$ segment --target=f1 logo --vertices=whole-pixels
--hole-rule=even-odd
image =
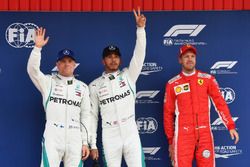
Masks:
[[[146,91],[139,91],[136,96],[138,99],[144,97],[153,98],[161,91],[157,90],[150,90]]]
[[[173,26],[167,33],[165,33],[164,37],[175,37],[181,34],[189,34],[189,36],[193,36],[193,37],[198,35],[206,25],[177,25]]]
[[[238,61],[219,61],[215,63],[211,68],[212,69],[226,68],[229,69],[233,68]]]
[[[143,152],[146,154],[154,155],[159,151],[161,147],[143,147]]]

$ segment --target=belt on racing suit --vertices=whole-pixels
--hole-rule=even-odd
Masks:
[[[129,120],[134,117],[134,114],[133,114],[129,116],[121,119],[119,122],[118,120],[112,121],[108,121],[104,122],[107,124],[105,125],[115,126],[119,125],[119,124],[127,122]]]

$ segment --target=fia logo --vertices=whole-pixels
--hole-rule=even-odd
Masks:
[[[9,44],[10,45],[15,48],[24,48],[22,47],[30,48],[34,47],[35,36],[35,32],[38,27],[38,26],[33,23],[14,23],[10,25],[6,30],[5,37],[6,35],[6,40]]]
[[[137,126],[139,133],[143,134],[148,133],[146,134],[151,134],[155,132],[156,132],[156,131],[158,128],[158,123],[155,118],[151,117],[143,118],[145,117],[141,117],[139,118],[138,118],[136,122],[137,122]]]
[[[235,91],[231,88],[228,87],[224,88],[220,88],[220,93],[221,91],[222,96],[225,100],[227,104],[228,104],[232,103],[235,99]]]

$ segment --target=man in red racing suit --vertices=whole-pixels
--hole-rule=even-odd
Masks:
[[[238,142],[239,138],[237,131],[235,129],[235,125],[227,105],[221,94],[217,83],[214,77],[209,74],[201,72],[195,69],[196,61],[196,48],[191,45],[185,45],[180,48],[179,62],[182,66],[182,72],[170,80],[166,85],[166,90],[164,104],[164,129],[168,139],[170,156],[172,162],[175,167],[191,167],[194,156],[199,167],[215,167],[215,156],[214,151],[213,138],[210,126],[210,99],[212,100],[218,113],[224,124],[230,132],[231,138],[235,139],[235,144]]]

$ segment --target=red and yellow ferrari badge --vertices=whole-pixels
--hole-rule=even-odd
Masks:
[[[199,85],[203,85],[204,81],[203,79],[198,79],[198,83]]]

